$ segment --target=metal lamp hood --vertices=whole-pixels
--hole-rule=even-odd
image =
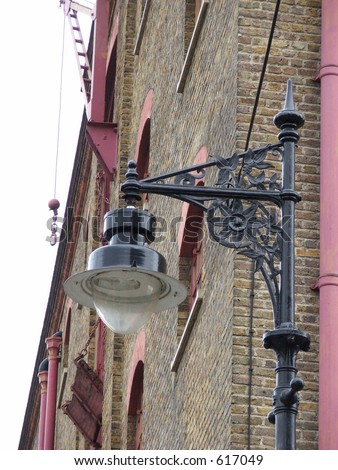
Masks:
[[[104,234],[106,239],[110,240],[110,244],[99,248],[90,254],[86,271],[74,275],[67,279],[64,285],[66,294],[81,305],[96,309],[98,314],[107,326],[114,331],[120,333],[133,333],[143,326],[148,320],[152,313],[176,307],[186,298],[187,292],[184,286],[180,282],[166,274],[166,262],[164,257],[159,253],[145,245],[154,241],[155,217],[148,212],[129,207],[108,212],[105,217],[104,224]]]

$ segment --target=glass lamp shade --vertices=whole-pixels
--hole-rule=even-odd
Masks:
[[[80,305],[95,308],[102,321],[112,330],[117,333],[126,334],[135,332],[145,325],[151,314],[178,306],[187,297],[187,290],[179,281],[166,274],[166,262],[162,255],[146,246],[122,244],[113,244],[99,247],[89,257],[87,270],[73,275],[65,281],[64,286],[66,294]]]
[[[106,325],[114,332],[124,334],[130,334],[135,332],[145,325],[151,315],[155,311],[162,289],[162,284],[160,280],[149,274],[135,271],[107,271],[96,275],[91,280],[92,293],[94,306],[98,314]]]

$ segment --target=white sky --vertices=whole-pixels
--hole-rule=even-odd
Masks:
[[[0,393],[1,405],[0,449],[14,450],[18,448],[22,425],[53,273],[57,245],[52,247],[46,239],[50,234],[46,224],[52,214],[47,204],[54,196],[55,162],[56,163],[64,14],[58,0],[16,0],[12,2],[1,2],[2,23],[0,33],[2,71],[0,76],[1,92],[1,148],[0,197],[1,218],[0,243],[2,274],[1,287],[2,301],[1,380]],[[59,216],[64,215],[70,179],[84,105],[68,21],[66,21],[61,114],[56,195],[60,202]],[[81,23],[88,35],[90,20],[80,15]]]

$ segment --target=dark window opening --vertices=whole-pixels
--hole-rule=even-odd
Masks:
[[[106,75],[106,91],[105,100],[106,104],[105,117],[106,122],[113,122],[114,116],[114,104],[115,82],[116,76],[117,46],[117,40],[115,40],[113,48],[111,54]]]
[[[202,0],[186,0],[185,15],[185,38],[184,49],[185,55],[189,47],[196,22],[201,6]]]
[[[186,217],[183,221],[184,225],[179,255],[186,259],[186,263],[185,275],[182,277],[186,277],[189,284],[189,297],[188,301],[190,310],[196,298],[198,290],[201,286],[203,259],[203,217],[203,211],[191,205],[188,209]]]
[[[143,387],[144,365],[143,361],[139,361],[136,367],[133,379],[128,410],[128,419],[127,442],[127,450],[140,450],[142,445],[142,416],[143,394]]]
[[[143,129],[141,138],[139,146],[139,149],[137,157],[137,170],[140,180],[149,177],[149,164],[150,142],[150,134],[151,120],[148,118],[145,123]],[[147,205],[149,199],[148,194],[143,194],[142,198],[143,206]]]

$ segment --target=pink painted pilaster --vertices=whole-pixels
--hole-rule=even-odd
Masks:
[[[46,365],[46,360],[41,363],[40,369],[39,367],[38,377],[41,388],[40,399],[40,412],[39,425],[39,429],[38,450],[44,450],[45,423],[46,413],[47,388],[48,378],[48,361]]]
[[[54,450],[55,419],[56,415],[56,407],[57,385],[58,372],[59,350],[60,345],[62,341],[62,337],[57,334],[46,339],[46,342],[48,354],[48,359],[49,363],[48,370],[47,398],[46,407],[45,433],[44,446],[44,450]]]
[[[322,0],[322,46],[321,67],[318,77],[321,83],[321,114],[320,181],[320,276],[318,284],[320,291],[320,342],[319,377],[319,449],[325,449],[329,450],[338,449],[338,13],[337,2],[333,0]]]

